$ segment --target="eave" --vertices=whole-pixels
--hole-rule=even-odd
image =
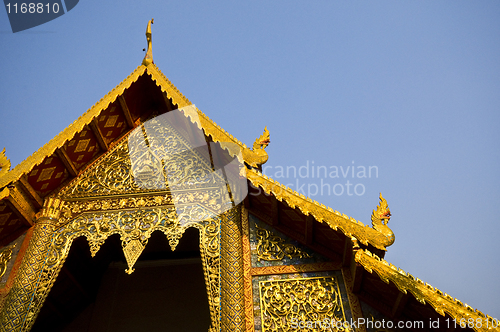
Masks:
[[[449,316],[457,323],[475,321],[473,328],[476,331],[498,331],[500,328],[495,328],[497,321],[491,317],[472,307],[428,284],[397,267],[391,264],[366,250],[358,250],[355,254],[354,261],[366,271],[372,275],[375,273],[387,286],[387,288],[397,288],[399,295],[394,303],[391,307],[393,309],[387,314],[397,319],[403,312],[405,304],[409,300],[406,298],[409,291],[417,302],[419,307],[430,306],[442,317]],[[355,274],[360,273],[358,269]],[[353,265],[353,269],[357,268]]]
[[[384,260],[369,250],[354,248],[351,239],[356,238],[362,243],[376,247],[371,235],[375,230],[349,217],[304,196],[253,169],[248,169],[246,175],[249,181],[256,189],[248,194],[252,202],[249,207],[250,212],[279,231],[347,268],[351,271],[352,279],[349,286],[361,300],[375,308],[394,321],[441,319],[441,325],[448,321],[451,325],[471,319],[495,326],[497,321],[490,317],[407,273]],[[500,330],[486,327],[474,326],[475,331],[485,331]],[[283,215],[295,215],[295,222]],[[386,253],[382,249],[379,254]]]

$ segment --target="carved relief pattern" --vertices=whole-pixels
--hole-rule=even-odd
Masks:
[[[184,189],[205,187],[223,183],[224,179],[220,177],[218,173],[213,171],[208,154],[203,154],[203,149],[194,145],[202,143],[192,142],[185,138],[168,123],[168,118],[159,116],[148,121],[136,129],[106,156],[97,162],[95,167],[88,170],[74,183],[63,190],[59,196],[66,198],[87,197],[133,193],[173,189]],[[206,149],[206,141],[202,146]]]
[[[0,327],[1,331],[19,331],[23,329],[28,330],[33,323],[40,306],[36,306],[36,303],[42,303],[46,296],[44,278],[40,281],[40,276],[44,266],[48,249],[50,245],[51,235],[53,229],[49,222],[40,221],[36,226],[34,233],[19,270],[19,274],[11,290],[7,296],[0,320]],[[36,296],[33,295],[36,289]]]
[[[126,140],[124,140],[119,144],[106,156],[102,159],[98,161],[97,165],[86,171],[84,175],[78,178],[78,181],[61,191],[59,196],[66,197],[82,197],[119,194],[125,192],[138,192],[139,190],[130,172],[131,166]]]
[[[242,240],[243,262],[244,275],[243,278],[244,286],[245,308],[245,314],[246,332],[255,332],[254,317],[253,296],[252,281],[251,252],[250,245],[249,222],[249,217],[248,210],[242,205],[242,211],[241,215],[242,221]]]
[[[217,179],[216,174],[212,168],[205,139],[202,130],[197,130],[192,132],[193,137],[188,138],[183,136],[176,130],[172,126],[169,122],[179,120],[176,118],[185,117],[179,113],[168,113],[149,120],[144,125],[144,136],[147,140],[139,136],[139,131],[135,131],[131,136],[129,140],[130,158],[134,164],[133,171],[138,170],[150,166],[146,163],[148,159],[142,156],[146,153],[150,153],[156,160],[161,160],[164,164],[163,168],[169,185],[173,189],[196,187],[207,185],[213,185],[224,179]],[[137,163],[142,163],[139,165],[134,165]]]
[[[235,207],[221,215],[221,284],[222,306],[222,331],[240,332],[245,331],[245,304],[243,282],[243,257],[242,238],[240,218],[240,207]]]
[[[3,321],[1,326],[7,331],[25,329],[30,329],[69,252],[72,241],[77,237],[85,236],[89,242],[92,255],[96,253],[107,238],[113,234],[119,234],[122,241],[122,246],[129,265],[128,273],[133,271],[133,264],[146,244],[151,234],[156,230],[162,231],[167,237],[170,244],[174,249],[185,230],[189,227],[197,227],[200,231],[200,247],[209,301],[212,324],[209,331],[219,331],[220,317],[220,252],[220,221],[213,219],[202,219],[209,214],[203,207],[189,206],[183,208],[183,217],[186,221],[184,225],[180,227],[175,208],[171,207],[85,213],[61,227],[52,231],[52,225],[46,224],[35,234],[36,238],[32,241],[33,245],[28,250],[28,263],[23,265],[20,270],[23,276],[17,281],[24,284],[19,287],[13,287],[12,298],[7,300],[10,306],[7,317],[8,321]],[[33,303],[28,302],[33,297]],[[129,257],[135,258],[132,262]]]
[[[162,231],[167,237],[172,250],[175,250],[181,236],[188,227],[199,227],[200,222],[208,219],[212,214],[200,205],[184,206],[172,206],[147,208],[125,209],[115,211],[95,212],[89,212],[83,213],[71,222],[56,230],[54,242],[49,255],[49,264],[56,264],[62,254],[66,252],[73,239],[80,236],[84,236],[88,239],[92,255],[96,254],[100,247],[109,236],[115,234],[120,234],[122,244],[125,254],[132,254],[132,250],[137,250],[138,246],[137,241],[144,247],[153,232],[157,230]],[[129,270],[133,264],[129,261]],[[183,225],[180,224],[180,217],[183,221]],[[137,246],[131,246],[131,242]]]
[[[190,192],[178,193],[174,199],[169,193],[152,194],[147,196],[143,195],[136,197],[131,195],[114,198],[108,198],[78,201],[70,201],[65,203],[58,224],[60,226],[67,223],[79,215],[84,212],[113,211],[111,210],[132,209],[150,207],[173,206],[175,200],[175,206],[180,209],[183,206],[189,206],[201,203],[211,211],[218,211],[223,208],[221,197],[221,189],[217,188],[204,188],[204,190],[199,190]],[[183,218],[181,224],[185,222]]]
[[[147,208],[143,209],[114,211],[95,213],[84,213],[71,222],[55,231],[55,238],[49,254],[49,258],[48,262],[49,266],[57,264],[62,259],[61,255],[65,255],[74,239],[80,236],[85,236],[89,242],[91,250],[92,256],[96,254],[100,247],[109,236],[115,234],[120,234],[122,245],[126,254],[128,252],[127,248],[130,242],[134,240],[138,240],[145,246],[152,232],[156,230],[160,230],[169,235],[169,241],[171,246],[175,245],[175,238],[169,233],[178,226],[175,209],[171,207],[166,209],[158,208]],[[129,269],[132,267],[129,261]]]
[[[259,261],[263,260],[270,261],[278,261],[282,260],[285,256],[291,259],[295,257],[298,258],[312,258],[309,254],[303,251],[292,244],[287,243],[281,238],[270,231],[260,227],[255,223],[256,231],[256,236],[258,241],[257,248],[257,256]]]
[[[317,278],[306,278],[260,281],[259,285],[261,308],[262,331],[286,331],[291,330],[293,326],[293,322],[320,322],[328,321],[329,323],[339,321],[345,321],[345,317],[338,283],[336,277],[321,277]],[[338,328],[330,329],[321,328],[318,324],[317,328],[311,328],[307,331],[324,331],[343,330]]]

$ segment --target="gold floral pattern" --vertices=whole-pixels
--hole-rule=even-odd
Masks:
[[[328,277],[306,278],[260,281],[259,286],[261,306],[262,330],[264,332],[272,331],[272,332],[293,330],[295,323],[297,328],[299,323],[306,324],[309,322],[328,322],[329,325],[333,322],[345,322],[345,316],[338,283],[336,277]],[[322,326],[316,326],[316,328],[309,328],[308,331],[326,331]]]
[[[259,261],[263,260],[270,261],[278,261],[282,260],[285,256],[291,259],[295,257],[298,258],[310,258],[311,256],[304,251],[289,243],[285,243],[285,240],[270,231],[260,227],[255,223],[256,230],[257,246],[257,256]]]

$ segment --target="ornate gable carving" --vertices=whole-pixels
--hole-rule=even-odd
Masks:
[[[173,122],[184,116],[179,111],[175,111],[153,118],[135,129],[105,156],[96,162],[69,185],[60,192],[58,196],[64,199],[69,199],[132,194],[163,191],[182,191],[197,188],[217,187],[225,181],[221,172],[214,171],[210,161],[210,156],[203,132],[197,128],[192,131],[191,124],[184,120],[184,124],[189,128],[174,129]]]

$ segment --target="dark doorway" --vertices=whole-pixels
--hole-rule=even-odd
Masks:
[[[125,274],[126,264],[118,235],[110,236],[94,258],[90,258],[90,251],[85,237],[74,241],[67,260],[34,325],[32,331],[96,332],[105,331],[109,332],[146,331],[207,331],[210,324],[209,308],[199,248],[199,230],[190,227],[182,237],[175,251],[171,251],[165,235],[158,231],[152,234],[144,251],[135,266],[135,270],[131,275]]]

